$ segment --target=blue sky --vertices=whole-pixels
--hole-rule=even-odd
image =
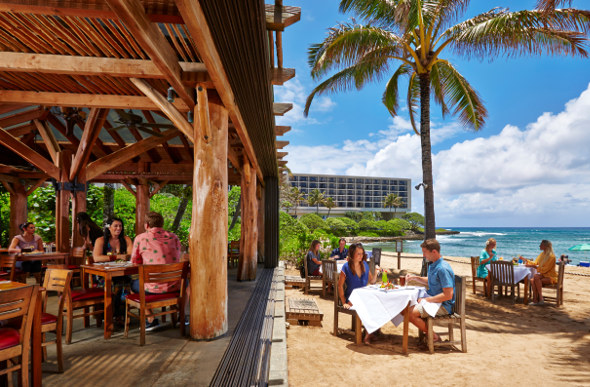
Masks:
[[[489,113],[485,126],[479,133],[464,129],[452,115],[443,120],[438,105],[431,104],[436,226],[590,226],[590,71],[590,58],[536,56],[528,58],[498,58],[491,62],[458,58],[447,52],[443,57],[449,59],[480,94]],[[294,109],[283,117],[277,117],[277,125],[291,125],[292,130],[281,138],[289,141],[288,167],[295,173],[317,173],[411,178],[414,185],[422,180],[419,137],[414,135],[405,109],[394,119],[380,102],[386,82],[371,84],[361,90],[315,97],[308,119],[302,115],[305,99],[318,82],[311,79],[307,59],[307,50],[312,43],[318,43],[323,40],[329,27],[349,21],[352,15],[338,13],[338,0],[291,0],[283,4],[302,8],[301,20],[287,29],[283,35],[284,66],[296,69],[297,77],[283,85],[275,87],[275,101],[294,103]],[[464,19],[497,6],[509,6],[510,10],[532,9],[536,0],[499,0],[495,1],[473,1]],[[423,213],[423,191],[412,190],[412,210]],[[572,7],[588,7],[588,1],[573,0]],[[406,103],[402,86],[400,107]]]

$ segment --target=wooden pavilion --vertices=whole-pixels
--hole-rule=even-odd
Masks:
[[[213,339],[227,332],[227,220],[228,184],[242,186],[242,232],[238,280],[254,280],[259,258],[269,268],[278,264],[278,183],[286,152],[276,152],[289,143],[275,139],[290,129],[276,126],[274,116],[284,114],[292,105],[273,102],[273,85],[281,85],[295,75],[294,70],[282,67],[282,31],[300,19],[300,8],[283,6],[281,0],[266,6],[262,0],[9,0],[0,2],[0,180],[11,196],[11,236],[17,232],[16,225],[26,220],[26,199],[33,190],[51,179],[56,189],[56,245],[61,252],[81,243],[69,222],[70,214],[86,210],[86,182],[116,182],[125,186],[137,198],[136,233],[142,232],[144,214],[149,210],[149,198],[169,183],[193,184],[193,202],[190,238],[191,286],[191,301],[190,336],[196,339]]]

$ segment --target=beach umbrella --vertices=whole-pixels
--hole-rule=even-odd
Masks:
[[[583,243],[574,246],[568,249],[570,251],[590,251],[590,243]]]

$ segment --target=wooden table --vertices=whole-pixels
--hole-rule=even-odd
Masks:
[[[112,262],[105,262],[103,263],[96,263],[88,265],[81,265],[82,273],[82,285],[85,289],[88,283],[88,275],[95,275],[105,278],[104,291],[104,338],[108,339],[111,337],[113,329],[113,316],[112,293],[112,281],[113,277],[118,277],[128,275],[138,274],[139,270],[139,265],[129,263],[125,266]]]
[[[63,260],[65,264],[68,264],[69,253],[59,252],[53,252],[49,253],[32,253],[26,254],[28,253],[20,254],[16,255],[17,261],[38,261],[59,260]]]
[[[32,328],[31,363],[32,377],[31,386],[42,386],[42,340],[41,325],[42,303],[42,299],[41,294],[38,294],[33,319]],[[27,286],[31,286],[19,282],[9,281],[0,281],[0,291],[15,289]]]

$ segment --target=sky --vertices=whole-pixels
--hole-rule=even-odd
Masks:
[[[446,51],[441,57],[449,60],[479,93],[489,113],[485,126],[477,132],[462,126],[455,116],[441,117],[439,105],[431,103],[431,129],[436,223],[437,227],[590,227],[590,58],[574,58],[570,56],[498,57],[491,61],[459,58]],[[283,35],[284,67],[296,68],[296,77],[275,89],[275,102],[293,102],[293,109],[282,117],[277,117],[277,125],[289,125],[293,129],[279,139],[289,141],[286,158],[290,172],[412,178],[412,187],[422,181],[420,138],[412,131],[405,105],[405,86],[400,85],[400,114],[393,118],[380,101],[386,82],[369,84],[362,89],[315,97],[308,118],[303,117],[304,101],[319,81],[311,79],[306,53],[311,44],[323,42],[329,27],[351,21],[353,14],[339,14],[337,0],[289,0],[285,5],[301,7],[301,20],[287,28]],[[460,21],[499,6],[508,7],[512,11],[534,8],[535,0],[474,1]],[[412,211],[423,213],[423,191],[412,190]],[[571,7],[588,9],[588,1],[574,0]]]

